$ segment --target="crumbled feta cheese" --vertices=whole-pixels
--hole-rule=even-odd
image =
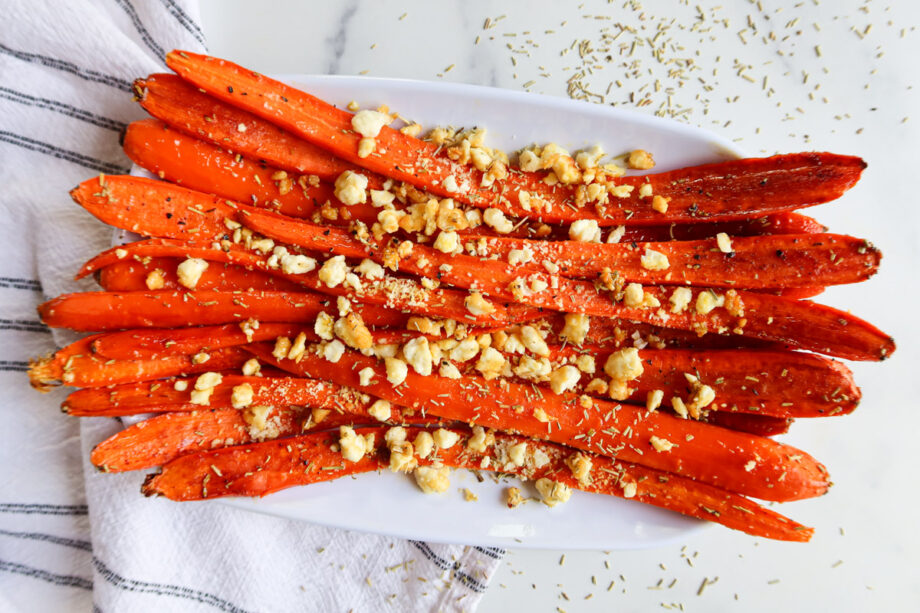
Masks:
[[[646,402],[646,407],[649,412],[653,411],[660,407],[664,397],[664,392],[660,389],[648,391]]]
[[[504,368],[506,362],[504,356],[498,351],[491,347],[486,347],[482,352],[475,366],[476,370],[480,372],[486,380],[490,380],[499,376]]]
[[[580,355],[576,360],[575,365],[580,371],[586,374],[593,374],[596,370],[596,365],[594,356],[585,354],[586,355]]]
[[[460,379],[462,375],[455,365],[447,361],[443,361],[440,366],[439,371],[439,375],[446,378],[454,380]]]
[[[671,198],[664,197],[659,195],[655,195],[652,199],[652,209],[660,213],[665,213],[668,209],[668,204]]]
[[[376,148],[376,139],[369,137],[364,137],[359,140],[357,155],[360,158],[366,158],[374,152]]]
[[[348,267],[344,256],[339,255],[326,260],[320,269],[318,275],[319,279],[330,288],[336,287],[343,282],[348,271]]]
[[[552,507],[559,503],[563,503],[569,500],[571,496],[571,488],[563,483],[555,481],[545,477],[537,480],[535,483],[536,488],[541,497],[542,502],[548,506]]]
[[[252,385],[248,383],[243,383],[232,388],[231,401],[233,408],[240,409],[248,406],[253,403],[254,393]]]
[[[448,467],[444,466],[420,466],[414,470],[414,477],[417,484],[422,491],[427,494],[440,493],[446,492],[450,485],[449,475],[450,471]]]
[[[386,400],[378,399],[368,408],[368,414],[379,421],[385,421],[390,419],[392,412],[390,403]]]
[[[369,367],[365,367],[359,371],[359,386],[367,386],[371,384],[376,373],[373,368]]]
[[[666,439],[660,438],[656,436],[650,436],[650,442],[651,446],[658,452],[667,452],[671,450],[675,445],[670,441]]]
[[[533,353],[539,356],[545,357],[549,355],[549,349],[547,343],[537,329],[529,325],[521,326],[520,333],[522,342],[527,349]]]
[[[314,332],[322,339],[328,341],[334,339],[334,320],[327,312],[319,312],[314,325]]]
[[[669,260],[665,254],[646,247],[645,253],[640,258],[641,265],[644,269],[656,271],[665,270],[669,268]]]
[[[222,376],[220,373],[212,372],[206,372],[197,377],[194,386],[194,390],[205,390],[212,389],[221,384],[222,380]]]
[[[307,256],[299,254],[285,254],[280,258],[280,262],[282,270],[285,274],[304,274],[315,269],[316,265],[316,260]]]
[[[322,345],[322,355],[328,362],[337,363],[345,353],[345,345],[338,340],[333,340]]]
[[[625,306],[632,308],[640,307],[643,304],[645,295],[643,287],[637,283],[628,283],[624,290],[624,302]]]
[[[509,251],[508,258],[508,263],[513,266],[529,263],[529,262],[533,261],[534,254],[532,250],[525,246],[523,249],[513,249]]]
[[[256,406],[250,406],[243,410],[242,415],[244,421],[254,429],[260,432],[266,430],[268,425],[268,417],[272,410],[272,406],[261,405]]]
[[[480,350],[479,344],[474,337],[468,337],[455,346],[450,352],[450,360],[457,362],[465,362],[470,360],[476,356]]]
[[[437,250],[443,253],[450,254],[457,252],[460,247],[459,235],[454,231],[441,231],[434,242],[433,247]]]
[[[383,279],[385,275],[385,271],[384,268],[372,260],[368,259],[364,259],[355,269],[355,271],[361,274],[366,280],[376,280]]]
[[[570,226],[568,234],[570,239],[574,241],[587,242],[600,242],[601,236],[601,231],[597,221],[592,219],[582,219],[573,222]]]
[[[529,356],[523,356],[520,360],[517,366],[513,368],[513,373],[517,376],[524,379],[541,381],[548,377],[552,370],[551,362],[546,358],[535,359]]]
[[[423,430],[418,434],[413,442],[413,447],[416,455],[420,458],[427,458],[433,450],[434,446],[434,441],[432,435],[428,432]]]
[[[622,485],[623,493],[623,497],[628,499],[636,497],[637,491],[637,484],[634,482],[626,482]]]
[[[727,233],[721,232],[716,235],[717,246],[722,253],[732,253],[733,249],[731,239]]]
[[[186,391],[188,387],[188,381],[184,380],[176,380],[172,388],[177,391]]]
[[[306,349],[306,334],[301,331],[295,339],[288,352],[286,357],[291,360],[300,361],[305,353]]]
[[[472,434],[467,441],[467,449],[480,454],[485,453],[490,445],[494,442],[494,436],[486,432],[482,426],[474,426],[472,430]]]
[[[408,374],[408,366],[403,360],[396,358],[389,358],[385,358],[385,364],[387,376],[387,380],[392,384],[396,386],[404,382]]]
[[[683,418],[687,418],[689,413],[687,408],[685,404],[681,398],[677,396],[673,396],[671,400],[672,407],[677,414]]]
[[[702,315],[706,315],[716,308],[724,306],[724,296],[715,294],[714,292],[707,290],[702,290],[698,296],[695,305],[696,312]]]
[[[565,463],[571,471],[573,475],[583,486],[590,482],[590,476],[593,463],[590,457],[581,452],[577,452],[566,458]]]
[[[689,288],[683,287],[678,287],[673,292],[669,299],[672,306],[670,310],[673,313],[677,314],[683,312],[692,300],[692,292]]]
[[[518,467],[523,466],[526,459],[527,446],[527,442],[521,442],[508,448],[508,457],[511,463]]]
[[[588,333],[590,324],[590,318],[587,314],[575,313],[567,313],[565,316],[565,325],[559,336],[570,343],[581,345],[584,341]]]
[[[580,378],[581,373],[576,367],[569,365],[565,365],[555,370],[550,376],[550,384],[551,388],[555,394],[561,394],[575,388]]]
[[[504,214],[501,210],[494,208],[489,208],[484,212],[483,217],[485,224],[502,234],[506,234],[512,231],[514,226],[512,222],[506,218]]]
[[[459,440],[459,435],[453,431],[442,428],[438,428],[433,435],[433,443],[440,449],[448,449],[454,446]]]
[[[640,186],[639,191],[639,196],[643,198],[651,197],[653,194],[653,189],[650,183],[645,183]]]
[[[626,227],[621,225],[614,228],[609,234],[606,243],[610,244],[620,243],[619,242],[625,234]]]
[[[432,371],[432,356],[427,338],[420,336],[409,341],[403,346],[402,350],[406,360],[418,374],[425,376],[430,375]]]
[[[394,201],[396,196],[391,192],[383,190],[370,190],[371,204],[376,207],[381,207],[392,204]]]
[[[638,149],[630,152],[627,158],[627,167],[631,169],[646,170],[654,168],[655,164],[652,154],[642,149]]]
[[[464,302],[465,306],[470,313],[476,316],[488,315],[495,312],[495,307],[491,302],[484,298],[480,292],[474,291],[467,296]]]
[[[347,206],[363,203],[366,201],[368,180],[366,176],[357,173],[350,170],[347,170],[339,175],[335,182],[334,194],[337,199]]]
[[[145,284],[148,290],[155,291],[165,287],[165,272],[161,269],[158,268],[150,272],[149,272],[145,279]]]
[[[343,459],[352,462],[357,462],[363,458],[365,454],[373,450],[373,444],[374,434],[364,436],[357,434],[351,426],[340,426],[340,430],[339,445]]]
[[[373,338],[369,330],[362,320],[361,316],[354,312],[350,312],[344,317],[338,319],[335,323],[333,328],[335,335],[350,347],[360,350],[370,349],[373,345]]]
[[[392,117],[388,114],[372,110],[360,110],[351,119],[352,128],[360,135],[367,138],[373,138],[379,135],[381,128],[392,123]]]
[[[178,282],[183,286],[189,289],[195,289],[202,275],[208,267],[208,261],[198,258],[188,258],[177,266],[177,272]]]
[[[604,366],[604,370],[606,374],[616,381],[631,381],[636,379],[642,375],[644,370],[638,350],[632,347],[629,347],[610,354]]]

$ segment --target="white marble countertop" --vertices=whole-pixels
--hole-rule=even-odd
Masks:
[[[917,300],[919,214],[907,181],[920,157],[918,118],[909,118],[919,99],[913,85],[920,42],[912,24],[920,22],[920,3],[795,0],[780,2],[599,2],[360,1],[330,2],[203,0],[202,21],[213,53],[269,73],[353,74],[472,83],[562,96],[571,95],[672,117],[711,129],[753,154],[816,149],[862,155],[870,165],[860,184],[839,202],[811,211],[834,231],[868,237],[886,253],[881,272],[868,284],[829,290],[819,300],[852,309],[895,336],[901,348],[889,363],[851,365],[864,392],[863,406],[851,417],[796,424],[786,440],[806,448],[829,466],[836,484],[825,498],[784,505],[782,511],[818,530],[808,546],[770,542],[715,527],[692,536],[685,544],[645,551],[609,552],[510,551],[479,610],[641,611],[682,605],[684,610],[800,611],[820,607],[835,611],[908,610],[920,604],[920,535],[915,518],[920,497],[915,468],[916,433],[920,428],[919,333],[910,318]]]

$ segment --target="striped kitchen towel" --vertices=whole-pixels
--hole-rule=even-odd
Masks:
[[[0,417],[0,611],[342,611],[473,610],[504,552],[498,549],[437,545],[344,531],[253,514],[212,503],[179,504],[140,496],[141,474],[98,475],[86,461],[91,447],[122,427],[116,419],[75,420],[57,410],[67,390],[40,395],[29,388],[26,373],[29,360],[75,339],[73,335],[43,328],[34,307],[59,293],[91,289],[92,281],[76,282],[71,277],[81,262],[109,246],[112,231],[73,204],[66,193],[73,185],[97,173],[126,173],[130,164],[118,145],[125,124],[143,115],[131,98],[131,79],[164,69],[162,58],[169,48],[205,49],[195,4],[192,0],[5,0],[0,29],[0,273]]]

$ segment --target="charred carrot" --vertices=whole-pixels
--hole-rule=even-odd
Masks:
[[[398,388],[388,382],[377,360],[348,350],[335,366],[319,357],[307,354],[298,362],[274,359],[269,345],[253,344],[246,347],[260,359],[301,376],[322,377],[338,384],[364,391],[395,404],[424,410],[425,414],[471,423],[558,443],[679,474],[739,493],[769,500],[789,500],[821,495],[828,487],[826,470],[806,453],[773,441],[628,405],[594,399],[591,410],[579,408],[576,394],[543,394],[527,385],[468,376],[455,380],[435,375],[422,376],[411,370]],[[678,445],[677,451],[657,452],[651,441],[652,436]],[[358,371],[368,367],[378,373],[368,385],[361,386]],[[796,462],[789,461],[790,455],[799,458]]]
[[[157,74],[135,81],[134,85],[141,105],[147,112],[178,130],[221,147],[225,147],[242,154],[253,160],[265,160],[281,169],[305,175],[315,175],[330,182],[346,170],[358,170],[359,168],[302,139],[290,134],[253,114],[208,95],[171,74]],[[382,184],[382,178],[377,183]]]
[[[584,456],[590,463],[586,477],[580,481],[574,477],[566,462],[573,453],[563,447],[506,434],[496,434],[494,446],[481,455],[467,451],[468,431],[454,430],[461,438],[459,443],[438,451],[437,460],[444,465],[459,468],[480,469],[486,456],[490,469],[516,474],[526,479],[549,479],[571,488],[631,499],[717,523],[755,535],[782,540],[807,541],[813,531],[740,496],[684,478],[641,466],[614,461],[600,456]],[[187,455],[167,463],[159,474],[148,476],[142,490],[146,495],[162,495],[174,500],[197,500],[228,496],[262,496],[281,489],[384,468],[384,428],[356,428],[356,434],[373,437],[374,449],[356,462],[347,461],[331,449],[338,440],[338,433],[318,433],[282,440]],[[521,466],[505,463],[503,454],[516,445],[525,445],[529,454],[540,452],[548,460],[538,467],[532,459]],[[418,435],[420,428],[406,428],[410,439]],[[418,459],[421,465],[430,465],[431,459]]]
[[[592,207],[573,210],[566,205],[576,203],[574,186],[549,186],[535,173],[512,173],[488,187],[482,187],[483,172],[453,161],[433,143],[415,139],[385,125],[375,138],[377,148],[386,150],[386,156],[357,156],[361,136],[352,127],[352,115],[306,93],[225,60],[187,52],[174,51],[166,55],[166,64],[183,78],[213,96],[252,113],[352,163],[397,180],[404,181],[431,192],[482,207],[498,205],[520,218],[535,214],[520,204],[520,192],[526,192],[549,204],[537,213],[546,222],[558,222],[591,217],[608,226],[623,223],[666,223],[684,219],[692,221],[758,217],[765,214],[819,204],[837,198],[857,181],[866,164],[860,158],[821,153],[804,153],[760,159],[734,160],[652,175],[624,178],[619,183],[637,188],[627,197],[618,198],[599,215]],[[649,182],[655,194],[671,199],[666,213],[657,212],[639,196],[638,186]],[[415,172],[424,166],[425,173]]]
[[[184,289],[178,279],[177,268],[183,260],[176,258],[160,257],[158,258],[144,258],[140,261],[132,259],[116,261],[95,272],[97,281],[102,288],[109,292],[142,291],[157,289],[179,290]],[[209,266],[201,275],[196,285],[197,290],[228,291],[239,291],[258,290],[292,292],[298,293],[304,291],[303,285],[256,270],[249,270],[226,262],[215,266]]]
[[[151,292],[94,292],[66,294],[39,305],[39,313],[44,323],[51,327],[64,327],[84,331],[101,331],[149,327],[172,328],[193,325],[214,325],[245,321],[250,318],[262,322],[275,322],[312,321],[320,311],[334,313],[336,309],[327,296],[309,293],[269,292],[262,291],[243,293],[203,291],[155,291]],[[381,325],[404,325],[406,317],[398,313],[370,305],[355,307],[366,322]]]

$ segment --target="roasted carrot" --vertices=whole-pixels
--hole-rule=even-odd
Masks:
[[[156,120],[144,120],[129,124],[123,144],[126,154],[137,164],[163,179],[199,191],[277,211],[289,216],[309,218],[328,202],[335,208],[344,206],[335,197],[332,183],[319,180],[318,176],[297,175],[278,168],[255,162],[239,154],[190,136]],[[341,217],[340,222],[347,224],[349,219],[360,219],[368,223],[376,220],[377,211],[371,205],[359,204],[347,208],[348,219]]]
[[[93,351],[100,356],[109,359],[149,359],[174,355],[193,354],[218,348],[242,345],[251,342],[274,340],[280,336],[295,338],[302,332],[311,343],[320,340],[315,333],[313,325],[293,322],[287,323],[260,323],[247,326],[248,336],[241,325],[231,324],[216,326],[203,326],[174,329],[140,329],[106,333],[97,336],[91,345]],[[375,345],[397,344],[404,343],[420,334],[404,329],[385,328],[381,329],[375,328],[370,330]],[[476,334],[479,330],[471,329],[470,334]],[[438,338],[429,333],[428,338]]]
[[[312,144],[286,132],[253,114],[208,95],[171,74],[157,74],[135,81],[134,85],[141,105],[148,113],[177,129],[195,137],[242,154],[253,160],[265,160],[284,170],[306,175],[314,175],[331,182],[346,170],[359,170],[358,166],[349,163]],[[382,184],[383,179],[379,179],[376,184]]]
[[[348,350],[335,366],[315,355],[306,355],[298,362],[274,359],[269,344],[253,344],[246,347],[259,359],[301,376],[319,377],[366,392],[395,404],[424,410],[425,414],[471,423],[559,443],[686,476],[739,493],[769,500],[790,500],[820,495],[826,491],[828,483],[824,467],[803,452],[768,439],[744,434],[638,407],[595,399],[591,409],[580,408],[576,394],[544,394],[526,385],[467,376],[457,381],[436,375],[421,376],[410,370],[403,384],[397,387],[388,382],[377,360]],[[668,452],[656,452],[650,441],[652,436],[675,443],[678,447]],[[378,373],[368,385],[361,386],[358,371],[369,367]],[[789,456],[797,456],[797,462],[788,461]]]
[[[772,436],[787,433],[794,420],[793,418],[783,418],[745,413],[732,413],[721,411],[714,411],[705,417],[704,421],[718,426],[750,433],[760,436]]]
[[[755,337],[833,356],[857,360],[878,360],[887,358],[895,349],[894,340],[872,325],[848,313],[823,305],[752,292],[730,290],[723,295],[707,287],[690,293],[690,305],[701,303],[700,294],[709,294],[716,305],[721,299],[725,305],[701,314],[699,307],[665,310],[654,305],[669,305],[674,295],[674,288],[651,286],[643,289],[643,302],[634,308],[616,300],[617,276],[610,275],[611,296],[598,292],[593,284],[535,270],[524,279],[521,271],[502,262],[454,254],[448,255],[426,246],[416,246],[398,262],[400,270],[434,278],[452,286],[479,290],[495,299],[520,302],[535,307],[558,311],[637,321],[704,334],[709,331]],[[312,224],[263,211],[247,211],[245,218],[248,226],[278,240],[308,248],[323,248],[350,256],[363,255],[384,262],[384,254],[374,251],[335,228],[319,229]],[[544,288],[539,291],[533,289],[537,281]]]
[[[857,181],[866,164],[859,158],[823,153],[804,153],[760,159],[735,160],[652,175],[624,178],[619,183],[636,187],[649,182],[655,194],[671,199],[666,213],[654,212],[647,197],[644,202],[635,188],[629,197],[618,198],[599,215],[593,208],[571,209],[565,203],[575,201],[575,186],[548,186],[537,173],[512,173],[488,187],[482,187],[483,172],[451,160],[436,144],[412,138],[384,125],[375,139],[378,148],[387,152],[386,156],[358,157],[359,134],[352,128],[352,115],[306,93],[225,60],[183,51],[167,53],[166,64],[184,79],[220,99],[271,122],[294,135],[323,148],[337,156],[372,171],[443,196],[486,208],[500,203],[509,213],[522,217],[535,214],[518,203],[524,190],[550,204],[537,214],[546,222],[570,221],[581,218],[594,218],[605,225],[625,223],[667,223],[684,219],[692,221],[758,217],[765,214],[819,204],[837,198]],[[445,187],[453,183],[458,186],[454,192]],[[423,166],[425,173],[415,172]]]
[[[633,244],[607,244],[572,241],[546,241],[481,236],[470,238],[478,254],[507,261],[512,250],[528,252],[530,261],[513,269],[521,276],[543,270],[548,263],[558,266],[562,275],[574,278],[595,278],[605,270],[616,270],[626,281],[763,289],[843,284],[864,280],[876,272],[881,254],[865,240],[830,234],[781,235],[734,238],[722,253],[715,239]],[[341,255],[365,256],[368,248],[343,229],[330,228],[254,208],[167,183],[132,176],[110,176],[87,180],[71,192],[74,199],[96,217],[114,226],[155,237],[199,241],[226,240],[230,235],[226,219],[237,221],[258,232],[289,243],[301,238],[297,244],[316,251],[328,248]],[[472,256],[452,256],[428,249],[424,249],[426,258],[440,265]],[[650,251],[665,256],[664,268],[643,263]]]
[[[360,220],[370,225],[376,220],[378,211],[368,204],[357,204],[344,208],[334,195],[330,181],[316,181],[303,175],[298,177],[278,167],[252,162],[241,154],[225,150],[226,142],[218,146],[188,135],[158,120],[142,120],[129,125],[123,144],[126,154],[137,164],[163,179],[199,191],[274,210],[292,217],[310,218],[328,201],[332,208],[324,218],[327,224],[346,225],[352,220]],[[670,240],[698,240],[710,238],[721,232],[734,236],[751,236],[826,232],[825,228],[809,217],[797,213],[785,212],[765,217],[727,222],[693,223],[625,227],[621,242],[660,242]],[[536,229],[532,223],[518,224],[512,235],[522,238],[531,238]],[[568,239],[568,228],[555,227],[546,238],[561,240]],[[181,80],[173,78],[181,88],[188,88]],[[489,228],[479,227],[480,233]],[[194,89],[196,97],[202,95]]]
[[[867,279],[877,272],[881,253],[865,240],[847,236],[831,234],[779,234],[765,236],[729,238],[726,252],[721,251],[716,239],[646,243],[608,244],[574,241],[546,241],[498,237],[470,237],[464,240],[476,241],[478,251],[507,261],[512,251],[524,251],[541,270],[547,262],[558,264],[561,274],[568,277],[594,279],[605,270],[615,270],[628,281],[647,283],[754,289],[796,288],[856,283]],[[662,254],[667,258],[667,268],[654,270],[642,265],[642,258],[650,251]]]
[[[149,327],[170,328],[194,325],[217,325],[253,319],[262,322],[275,322],[312,321],[319,312],[336,312],[334,302],[320,294],[258,291],[243,293],[203,291],[154,291],[150,292],[89,292],[63,295],[41,304],[38,309],[43,322],[50,327],[64,327],[84,331],[102,331]],[[406,318],[399,313],[370,305],[355,307],[366,323],[381,325],[404,325]]]
[[[592,463],[584,481],[576,480],[565,462],[573,452],[560,446],[497,433],[495,446],[482,455],[465,450],[467,431],[453,430],[462,437],[459,444],[438,451],[437,461],[450,467],[479,469],[488,456],[490,469],[519,475],[526,479],[550,479],[571,488],[632,499],[714,522],[755,535],[782,540],[807,541],[813,531],[740,496],[684,478],[641,466],[614,461],[600,456],[584,456]],[[384,428],[368,427],[355,430],[361,436],[373,436],[375,449],[356,462],[347,461],[330,449],[338,440],[338,433],[318,433],[287,439],[187,455],[167,463],[159,474],[149,476],[141,490],[147,495],[162,495],[174,500],[195,500],[229,496],[262,496],[281,489],[384,468]],[[540,451],[548,460],[538,468],[531,458],[522,466],[507,463],[505,458],[508,448],[525,443],[530,454]],[[407,427],[407,435],[413,439],[422,429]],[[431,464],[431,459],[418,459],[421,465]]]
[[[240,347],[231,347],[215,350],[201,356],[180,355],[148,360],[121,360],[103,359],[92,354],[90,347],[93,337],[89,337],[62,349],[52,356],[35,361],[30,365],[29,376],[33,386],[45,392],[53,386],[62,384],[77,387],[98,387],[131,382],[145,381],[184,374],[190,374],[213,370],[217,371],[238,368],[251,356]]]
[[[176,273],[178,265],[184,260],[177,258],[159,258],[144,258],[140,261],[132,259],[113,262],[96,272],[97,281],[102,288],[111,292],[138,291],[148,291],[152,287],[171,290],[183,290]],[[298,293],[304,291],[303,285],[256,270],[250,270],[228,263],[222,263],[207,268],[201,275],[196,285],[197,290],[228,291],[238,291],[259,290],[293,292]]]

